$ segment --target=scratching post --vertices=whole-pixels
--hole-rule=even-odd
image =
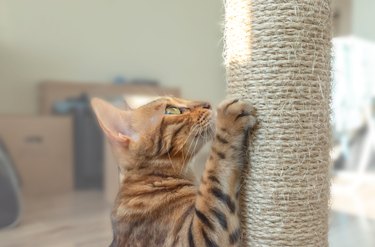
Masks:
[[[242,191],[243,246],[296,246],[301,247],[314,246],[318,247],[327,246],[329,186],[330,144],[329,103],[330,105],[331,15],[329,0],[225,0],[225,50],[224,54],[228,85],[228,94],[232,97],[237,97],[248,100],[256,107],[259,124],[250,147],[250,165],[244,175]]]

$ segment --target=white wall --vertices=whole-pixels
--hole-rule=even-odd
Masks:
[[[351,0],[353,1],[352,6],[353,4],[353,32],[355,36],[363,38],[375,42],[375,29],[374,25],[375,23],[375,0]]]
[[[37,111],[36,84],[42,80],[51,79],[107,82],[120,74],[129,78],[138,77],[146,77],[160,80],[164,85],[180,86],[185,97],[210,100],[216,103],[225,95],[224,70],[222,66],[222,43],[221,24],[223,13],[222,0],[191,0],[187,1],[171,0],[150,1],[146,0],[0,0],[0,113],[33,113]]]

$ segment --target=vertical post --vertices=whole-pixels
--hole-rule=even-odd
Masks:
[[[224,53],[228,84],[227,89],[230,96],[249,100],[257,109],[259,128],[255,131],[253,142],[249,149],[251,163],[245,172],[242,190],[243,246],[299,246],[328,246],[328,218],[330,151],[330,122],[331,64],[331,13],[330,0],[225,0],[225,49]]]

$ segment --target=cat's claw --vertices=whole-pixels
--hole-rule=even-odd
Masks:
[[[232,134],[238,134],[242,133],[250,128],[253,128],[257,123],[255,115],[256,115],[256,109],[248,102],[243,100],[237,99],[225,99],[219,106],[217,112],[217,123],[219,128],[226,128]]]

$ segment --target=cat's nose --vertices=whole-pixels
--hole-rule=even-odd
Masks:
[[[201,101],[195,101],[190,107],[194,109],[198,108],[211,109],[211,107],[210,103]]]
[[[202,102],[200,106],[205,109],[211,109],[211,104],[207,102]]]

